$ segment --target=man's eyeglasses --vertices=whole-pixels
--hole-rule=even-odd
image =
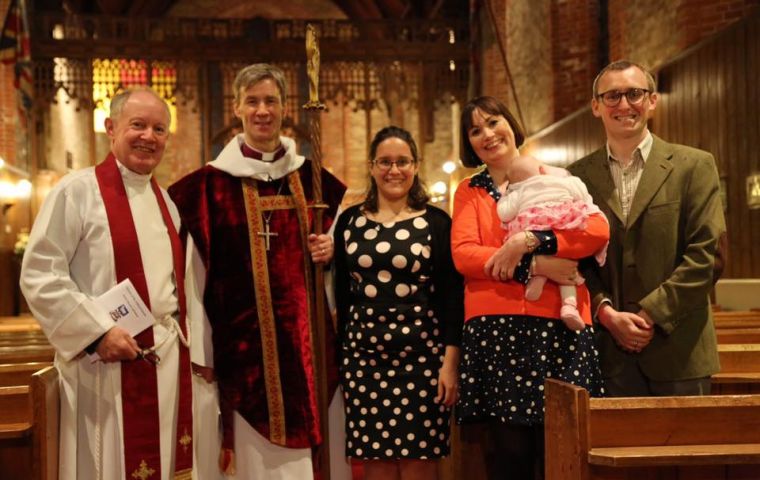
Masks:
[[[597,95],[597,98],[601,98],[602,102],[609,107],[616,107],[619,103],[624,95],[630,105],[637,105],[641,103],[647,94],[652,92],[646,89],[636,88],[625,90],[611,90]]]
[[[415,161],[410,158],[402,157],[394,161],[388,158],[382,158],[376,159],[372,162],[377,168],[383,171],[390,171],[394,164],[399,170],[408,170],[414,165]]]

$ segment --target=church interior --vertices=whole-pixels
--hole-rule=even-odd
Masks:
[[[10,30],[14,43],[3,52],[0,81],[0,379],[5,365],[16,362],[51,363],[32,354],[45,348],[17,284],[27,236],[44,197],[65,173],[98,164],[110,149],[103,126],[111,96],[124,87],[150,85],[169,103],[172,115],[171,133],[163,160],[154,174],[163,188],[209,162],[241,127],[233,112],[232,78],[247,63],[268,62],[284,69],[288,83],[285,127],[307,157],[313,152],[305,109],[309,91],[304,44],[307,23],[316,26],[321,56],[319,95],[327,108],[322,112],[319,145],[323,166],[347,185],[346,206],[362,199],[368,184],[368,148],[373,135],[384,126],[397,125],[411,131],[420,148],[420,175],[437,205],[449,211],[455,185],[474,172],[460,162],[459,112],[472,97],[492,94],[514,110],[527,135],[523,150],[551,164],[565,166],[604,145],[604,130],[590,110],[591,85],[598,71],[611,60],[628,59],[650,68],[657,80],[661,100],[648,128],[659,137],[712,152],[717,164],[728,234],[725,266],[715,308],[727,311],[725,327],[754,353],[754,365],[741,364],[745,378],[738,391],[727,387],[724,393],[760,393],[760,345],[760,314],[760,154],[752,142],[760,137],[760,97],[757,80],[760,76],[760,0],[294,0],[240,2],[231,0],[0,0],[0,15],[17,17],[16,28],[4,27],[2,49]],[[485,478],[474,459],[478,446],[454,432],[454,451],[441,470],[443,478]],[[736,476],[616,476],[611,472],[572,464],[587,475],[564,478],[760,478],[760,451],[754,455],[755,470],[738,468]],[[55,460],[2,432],[7,419],[0,412],[0,462],[21,454]],[[33,473],[4,478],[49,478],[37,462]],[[745,411],[757,412],[760,404],[750,402]]]

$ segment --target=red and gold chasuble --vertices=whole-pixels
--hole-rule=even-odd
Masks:
[[[124,456],[126,477],[144,480],[151,478],[161,478],[159,417],[158,394],[156,366],[148,361],[121,361]],[[110,153],[105,161],[95,167],[95,172],[108,220],[113,246],[117,283],[129,278],[145,304],[150,308],[150,299],[136,230],[125,187],[114,156]],[[190,479],[193,459],[192,434],[192,399],[189,349],[180,343],[179,350],[179,374],[178,390],[179,404],[175,450],[175,479]],[[187,331],[185,323],[184,252],[165,201],[155,180],[151,178],[150,182],[169,235],[171,246],[179,307],[179,324],[186,339]],[[148,328],[134,337],[143,349],[154,346],[153,328]]]
[[[188,228],[206,268],[204,307],[213,330],[214,368],[219,385],[225,448],[233,448],[232,414],[235,410],[254,428],[273,443],[292,448],[312,447],[321,444],[313,354],[311,316],[312,267],[306,240],[312,224],[310,162],[282,179],[266,182],[238,178],[209,165],[187,176],[168,189],[180,212],[184,228]],[[324,221],[329,227],[345,188],[335,177],[324,171],[323,186],[325,201],[329,206]],[[327,314],[329,377],[332,386],[337,385],[337,371],[334,353],[334,330]],[[265,236],[267,219],[273,236]]]

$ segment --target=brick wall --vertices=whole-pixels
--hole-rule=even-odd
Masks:
[[[760,0],[638,0],[634,2],[627,0],[609,0],[610,59],[628,58],[646,65],[651,68],[656,68],[666,62],[678,53],[750,14],[754,9],[760,7]]]
[[[481,63],[482,69],[482,77],[481,94],[494,96],[506,102],[512,102],[508,79],[496,36],[488,12],[487,7],[484,3],[480,9],[481,37],[482,59]],[[490,0],[495,20],[499,28],[501,36],[504,37],[505,33],[507,0]]]
[[[655,69],[697,42],[729,26],[760,7],[760,0],[607,0],[607,52],[600,52],[600,30],[601,0],[552,0],[529,2],[518,0],[490,0],[496,21],[505,46],[512,75],[515,81],[528,132],[533,133],[565,117],[588,103],[592,81],[601,67],[600,58],[607,57],[610,61],[626,58]],[[493,32],[485,1],[481,5],[481,92],[502,99],[514,110],[514,104],[500,51]],[[542,82],[548,78],[550,86],[548,90]],[[550,68],[544,68],[548,56]]]
[[[551,7],[552,29],[552,64],[554,72],[553,82],[554,102],[554,121],[559,120],[586,104],[590,97],[590,87],[599,69],[599,41],[600,33],[598,0],[554,0]]]
[[[654,69],[683,50],[680,40],[682,33],[677,27],[679,6],[684,0],[671,1],[655,0],[639,0],[635,2],[624,0],[610,0],[609,5],[609,11],[610,61],[625,58],[640,63],[649,68]]]
[[[552,0],[533,0],[528,2],[512,0],[508,5],[505,31],[506,35],[506,46],[508,59],[525,129],[531,133],[554,121],[552,39],[551,8]]]
[[[756,0],[683,0],[678,7],[678,14],[677,27],[681,35],[679,46],[685,48],[739,20],[751,13],[752,9],[760,5],[760,1]]]

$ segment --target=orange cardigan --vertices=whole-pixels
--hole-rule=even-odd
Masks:
[[[503,243],[506,234],[497,215],[496,203],[483,188],[469,186],[470,177],[460,183],[454,197],[454,208],[451,238],[453,259],[456,267],[463,275],[465,280],[465,321],[484,315],[526,315],[550,318],[559,318],[561,299],[558,286],[553,281],[546,282],[541,297],[535,301],[524,300],[525,285],[515,281],[499,282],[485,275],[484,266],[487,261]],[[585,230],[554,230],[557,240],[557,257],[579,259],[592,255],[606,244],[609,238],[609,227],[606,220],[598,213],[589,217]],[[586,324],[591,324],[591,311],[588,291],[585,284],[577,287],[578,309]]]

